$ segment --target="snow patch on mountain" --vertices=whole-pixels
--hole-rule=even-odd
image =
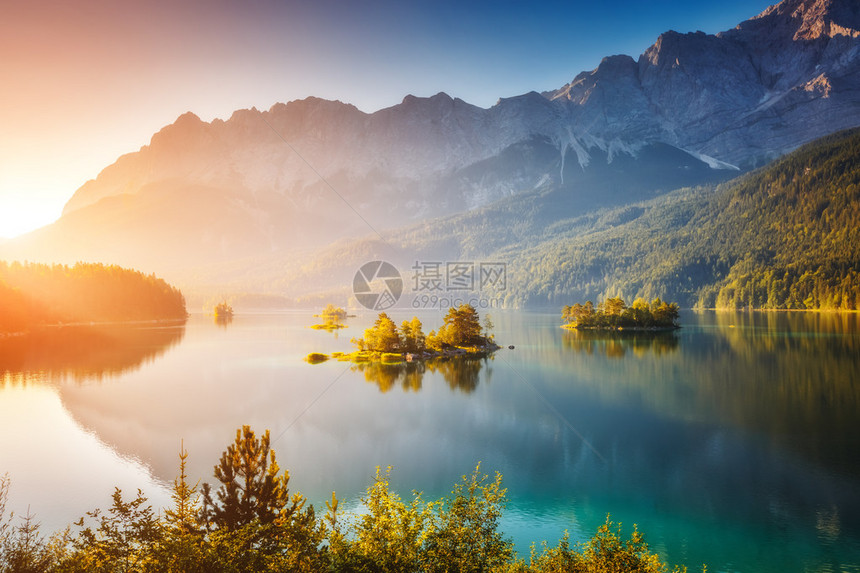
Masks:
[[[720,170],[725,170],[740,171],[739,167],[719,160],[704,154],[693,151],[684,148],[683,151],[708,165],[711,169]]]
[[[216,189],[228,196],[244,195],[249,204],[264,210],[319,212],[332,199],[328,184],[353,205],[366,207],[381,225],[405,217],[430,216],[477,207],[533,187],[551,173],[551,181],[567,187],[591,172],[629,170],[628,182],[642,179],[637,162],[645,149],[679,148],[715,170],[739,170],[759,165],[813,138],[860,123],[860,32],[860,6],[856,0],[785,0],[732,30],[718,34],[665,32],[637,59],[624,55],[608,56],[594,70],[577,74],[567,86],[542,94],[533,92],[502,99],[486,110],[440,92],[428,98],[407,95],[400,104],[369,114],[345,103],[312,98],[275,105],[267,111],[238,110],[226,121],[203,122],[193,114],[185,114],[153,136],[151,144],[122,157],[77,191],[64,210],[66,214],[114,195],[138,193],[168,181]],[[654,184],[654,189],[666,189],[666,181]],[[668,153],[666,161],[678,159],[678,154]]]

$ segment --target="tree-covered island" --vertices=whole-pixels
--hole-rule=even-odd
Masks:
[[[234,314],[233,308],[226,301],[222,301],[215,306],[213,312],[216,319],[232,319]]]
[[[573,305],[564,306],[562,310],[563,328],[575,329],[618,330],[626,329],[637,330],[666,330],[680,328],[678,324],[679,310],[678,304],[665,302],[656,297],[650,304],[641,298],[635,300],[629,308],[621,297],[612,297],[598,303],[596,308],[592,301],[588,301],[584,304],[577,303]]]
[[[348,315],[346,310],[329,303],[322,311],[319,315],[313,315],[322,319],[322,322],[311,326],[311,328],[319,330],[326,330],[330,331],[348,327],[344,323]]]
[[[402,322],[400,327],[384,312],[379,314],[373,326],[365,330],[363,338],[353,338],[351,342],[356,346],[356,351],[350,354],[334,353],[330,356],[340,360],[357,362],[376,361],[396,362],[460,355],[487,355],[499,349],[490,331],[493,327],[492,321],[487,316],[482,324],[478,313],[472,305],[464,304],[456,308],[449,308],[444,318],[444,323],[438,330],[425,334],[420,320],[416,317]],[[306,360],[312,363],[321,362],[329,357],[319,353],[312,353]]]

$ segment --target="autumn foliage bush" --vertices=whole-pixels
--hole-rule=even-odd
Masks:
[[[345,511],[334,493],[321,516],[302,494],[289,492],[289,472],[280,470],[267,431],[260,436],[244,425],[215,467],[216,485],[191,485],[185,472],[187,452],[180,451],[180,474],[173,483],[172,506],[157,514],[140,491],[128,501],[117,488],[107,511],[92,510],[71,528],[47,538],[41,535],[31,515],[22,520],[4,511],[9,478],[0,478],[0,572],[139,572],[180,573],[209,572],[239,573],[252,572],[459,572],[543,573],[558,572],[665,572],[669,568],[652,552],[636,527],[626,540],[619,525],[607,520],[588,543],[571,544],[568,534],[553,548],[544,543],[539,552],[534,545],[528,560],[517,557],[512,543],[498,528],[507,502],[500,473],[491,478],[478,467],[456,484],[449,496],[429,502],[417,491],[404,499],[390,487],[391,468],[379,470],[362,498],[360,511]]]

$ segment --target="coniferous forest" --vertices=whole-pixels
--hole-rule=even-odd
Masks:
[[[721,184],[679,189],[648,200],[594,210],[587,208],[575,194],[558,190],[536,190],[501,200],[486,207],[401,230],[383,244],[376,238],[339,244],[321,252],[314,263],[284,280],[282,287],[286,291],[333,273],[334,261],[363,261],[377,252],[407,269],[417,260],[505,261],[508,279],[504,290],[482,294],[500,297],[509,308],[538,307],[555,309],[571,302],[619,297],[629,300],[663,298],[679,302],[680,307],[853,310],[860,308],[860,128],[821,138],[766,166]]]
[[[0,332],[22,332],[37,326],[81,322],[106,322],[169,319],[183,320],[187,316],[184,297],[180,291],[154,275],[150,275],[113,265],[79,263],[73,266],[24,263],[0,261]]]
[[[860,130],[852,130],[820,139],[762,169],[716,187],[681,190],[652,202],[608,211],[583,224],[592,232],[555,240],[549,239],[520,255],[510,252],[526,281],[513,287],[510,297],[517,305],[563,302],[561,293],[577,293],[582,299],[616,295],[649,299],[658,296],[670,297],[685,306],[715,308],[808,309],[854,310],[860,308]]]

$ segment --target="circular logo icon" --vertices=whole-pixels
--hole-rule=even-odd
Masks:
[[[362,265],[355,275],[353,286],[353,292],[358,302],[368,309],[381,311],[393,307],[401,296],[403,288],[403,281],[399,272],[392,264],[384,261],[371,261]]]

